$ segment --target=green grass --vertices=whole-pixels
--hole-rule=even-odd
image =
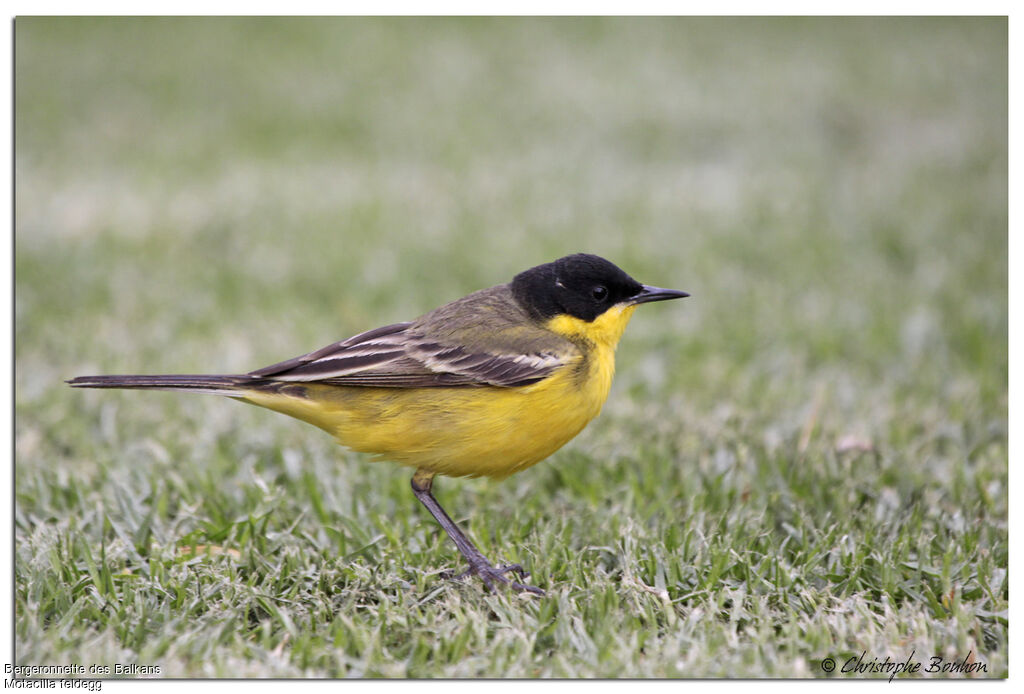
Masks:
[[[16,20],[15,455],[15,638],[18,663],[152,663],[169,677],[611,677],[822,676],[822,658],[964,658],[970,650],[994,678],[1008,675],[1007,480],[1007,22],[999,19],[288,20],[22,19]],[[221,399],[161,393],[71,391],[62,379],[97,372],[235,372],[253,369],[384,323],[409,317],[575,250],[600,253],[645,282],[689,290],[693,298],[639,309],[620,348],[617,379],[603,415],[561,452],[508,481],[439,480],[438,497],[492,558],[523,563],[548,595],[540,599],[443,580],[441,572],[462,566],[452,546],[410,493],[406,469],[366,461],[299,422]]]

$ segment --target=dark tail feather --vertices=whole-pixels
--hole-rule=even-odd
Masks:
[[[65,382],[75,388],[106,388],[162,390],[198,392],[239,397],[243,391],[251,389],[266,381],[245,375],[102,375],[77,377]]]

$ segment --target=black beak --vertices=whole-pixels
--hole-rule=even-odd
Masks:
[[[641,292],[634,296],[630,301],[631,304],[637,304],[667,300],[687,297],[691,295],[687,292],[644,285],[643,284]]]

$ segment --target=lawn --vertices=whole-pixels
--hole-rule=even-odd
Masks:
[[[939,662],[984,664],[983,678],[1008,676],[1007,21],[1003,19],[16,19],[14,637],[18,664],[158,665],[160,677],[889,677],[869,664],[899,661]],[[462,560],[408,488],[411,471],[350,453],[307,424],[219,398],[168,393],[70,390],[63,379],[95,373],[246,372],[385,323],[402,320],[576,250],[602,254],[647,284],[685,289],[692,298],[639,308],[619,349],[616,381],[602,416],[553,457],[506,481],[438,479],[437,496],[492,560],[521,562],[548,595],[538,598],[444,579]]]

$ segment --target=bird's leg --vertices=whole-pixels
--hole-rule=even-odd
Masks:
[[[470,574],[479,576],[486,586],[493,591],[495,581],[507,584],[516,589],[544,596],[544,591],[536,587],[519,583],[506,577],[506,573],[513,572],[518,573],[521,578],[526,578],[529,574],[518,564],[496,567],[487,560],[442,508],[431,492],[433,473],[418,469],[411,481],[413,491],[417,498],[427,509],[446,532],[469,563],[471,568],[457,578]]]

